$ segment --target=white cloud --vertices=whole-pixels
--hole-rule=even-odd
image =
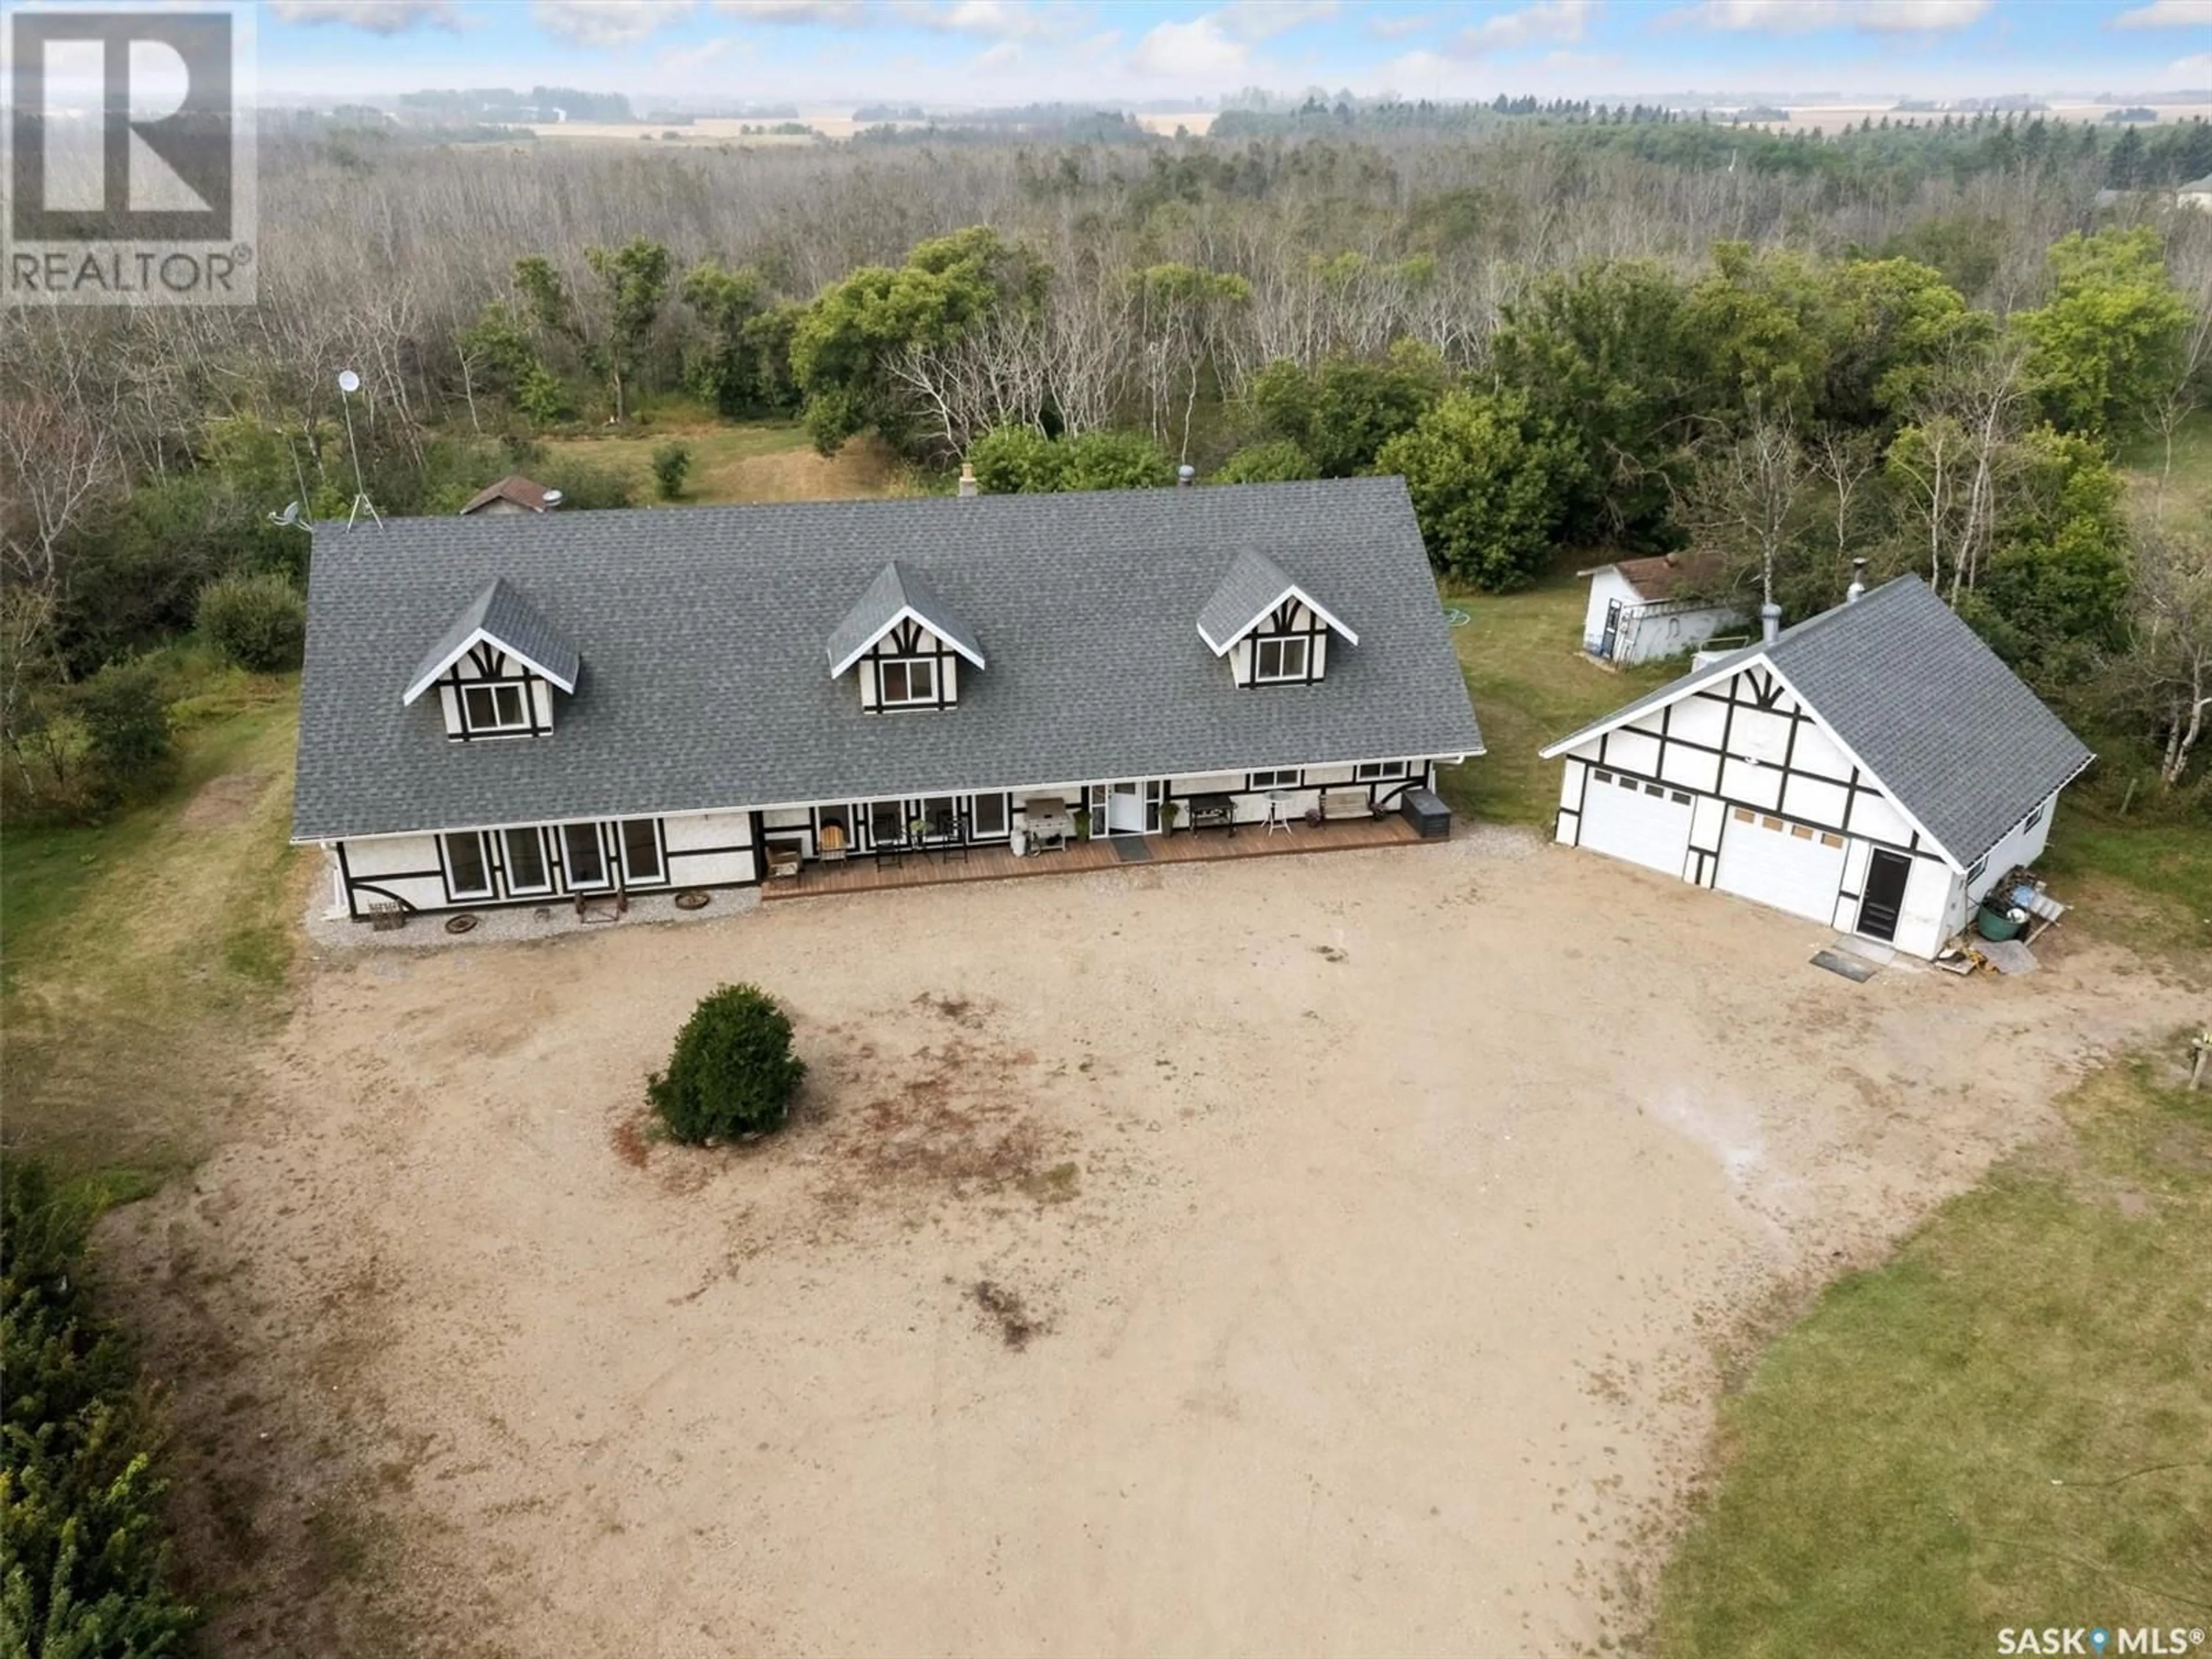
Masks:
[[[1024,49],[1020,43],[1013,40],[1000,40],[979,54],[974,61],[974,65],[979,71],[988,74],[1000,73],[1022,65]]]
[[[1461,49],[1477,54],[1509,50],[1539,41],[1580,40],[1594,8],[1591,0],[1537,0],[1525,8],[1490,16],[1462,31],[1456,40]]]
[[[1229,34],[1240,40],[1257,42],[1333,17],[1339,9],[1337,0],[1235,0],[1215,15]]]
[[[1436,20],[1425,14],[1369,17],[1366,26],[1369,33],[1378,39],[1397,40],[1430,27]]]
[[[1061,33],[1075,21],[1073,15],[1030,5],[1024,0],[950,0],[950,3],[935,3],[931,0],[896,0],[895,16],[908,24],[936,33],[971,35],[1000,40],[1031,38]]]
[[[714,0],[714,9],[750,22],[799,27],[817,25],[843,28],[859,27],[866,20],[860,0]]]
[[[1218,14],[1208,13],[1182,22],[1167,21],[1157,25],[1139,40],[1128,61],[1131,68],[1143,75],[1185,79],[1225,76],[1246,72],[1251,58],[1247,44],[1230,37],[1223,27]]]
[[[2191,55],[2177,60],[2169,66],[2169,72],[2177,76],[2186,77],[2204,76],[2212,77],[2212,52]]]
[[[376,34],[392,36],[424,26],[458,33],[461,23],[453,0],[272,0],[271,11],[282,21],[296,24],[347,26]]]
[[[735,43],[729,36],[718,36],[692,45],[665,47],[655,54],[654,62],[657,70],[667,75],[680,75],[708,66],[726,57]]]
[[[2148,3],[2119,14],[2112,20],[2112,26],[2119,28],[2150,28],[2190,27],[2212,27],[2212,0],[2150,0]]]
[[[532,18],[541,29],[582,46],[602,47],[625,46],[641,41],[664,27],[683,21],[692,11],[692,0],[533,0]]]
[[[1666,15],[1662,21],[1718,31],[1791,34],[1834,28],[1855,28],[1881,33],[1940,33],[1966,27],[1988,14],[1996,0],[1703,0]]]

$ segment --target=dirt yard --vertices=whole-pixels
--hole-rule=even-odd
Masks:
[[[2185,992],[2087,943],[2062,940],[2033,977],[1966,981],[1892,969],[1858,987],[1806,964],[1823,930],[1612,863],[1492,830],[1451,844],[778,903],[727,921],[437,952],[338,951],[316,965],[289,1033],[264,1062],[269,1103],[252,1133],[155,1199],[117,1213],[103,1243],[176,1395],[198,1559],[241,1586],[214,1607],[216,1652],[541,1655],[1573,1653],[1633,1627],[1637,1578],[1704,1461],[1721,1352],[1755,1311],[1863,1259],[2051,1118],[2048,1098],[2112,1045],[2186,1017]],[[790,1132],[750,1150],[690,1152],[646,1133],[641,1085],[697,995],[742,978],[787,1000],[812,1073]]]

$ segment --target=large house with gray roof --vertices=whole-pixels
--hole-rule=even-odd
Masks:
[[[1482,752],[1482,742],[1402,482],[1372,478],[1232,487],[423,519],[315,531],[293,838],[328,854],[333,915],[424,911],[758,882],[769,869],[904,847],[1018,843],[1035,818],[1119,837],[1158,835],[1199,815],[1231,823],[1389,811],[1443,764]]]
[[[1772,639],[1721,655],[1541,750],[1546,758],[1565,758],[1556,838],[1931,958],[1937,955],[1994,884],[2042,853],[2058,793],[2092,762],[2090,751],[1917,576],[1905,576],[1776,634]]]

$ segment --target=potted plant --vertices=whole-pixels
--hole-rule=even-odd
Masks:
[[[1172,834],[1182,811],[1181,801],[1168,798],[1161,802],[1159,809],[1161,830],[1164,834]]]
[[[1091,836],[1091,815],[1088,804],[1077,806],[1072,815],[1078,839],[1087,841]]]

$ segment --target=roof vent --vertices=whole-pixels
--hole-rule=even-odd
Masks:
[[[963,462],[957,486],[957,495],[962,498],[972,498],[979,495],[979,484],[971,464]]]
[[[1178,488],[1187,488],[1192,485],[1195,477],[1195,468],[1187,463],[1177,467],[1176,480]]]
[[[1844,603],[1849,604],[1856,602],[1866,592],[1865,578],[1868,559],[1863,556],[1852,559],[1853,576],[1844,597]]]
[[[1771,644],[1779,637],[1782,608],[1771,599],[1762,605],[1759,609],[1763,642]]]

